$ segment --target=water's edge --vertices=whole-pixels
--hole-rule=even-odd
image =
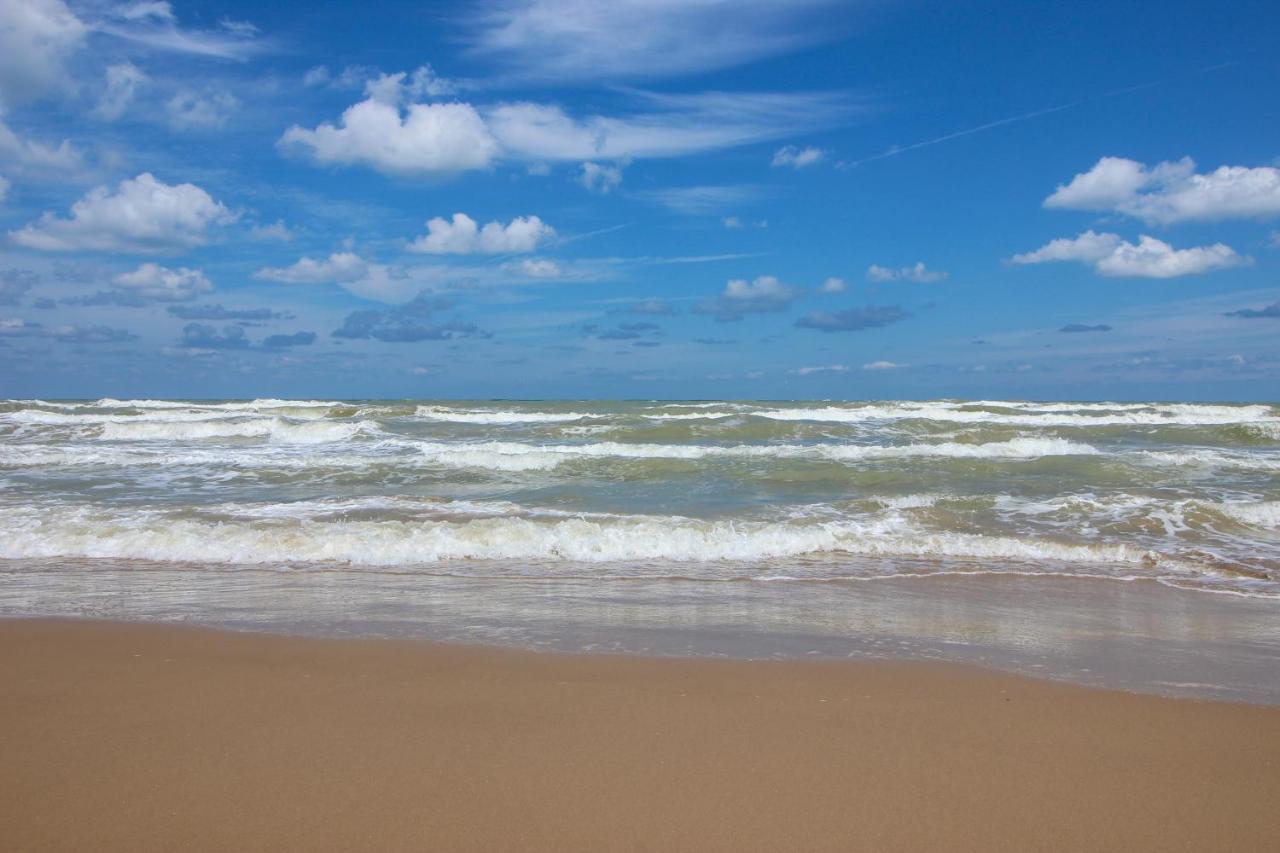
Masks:
[[[1167,588],[1151,582],[1041,576],[923,577],[827,584],[745,585],[710,597],[690,582],[637,581],[607,587],[554,580],[518,581],[335,573],[325,574],[244,570],[216,573],[144,568],[98,569],[91,574],[0,571],[0,618],[79,618],[177,624],[301,636],[417,639],[551,652],[746,659],[892,659],[954,662],[1090,686],[1182,697],[1280,705],[1280,628],[1269,602]]]

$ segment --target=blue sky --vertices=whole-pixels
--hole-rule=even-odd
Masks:
[[[1280,399],[1280,61],[1275,6],[1264,2],[1076,4],[673,0],[498,0],[476,3],[279,4],[0,0],[0,394],[7,396],[164,396],[778,398],[958,397]]]

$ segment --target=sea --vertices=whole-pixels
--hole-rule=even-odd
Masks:
[[[101,400],[0,401],[0,616],[157,620],[307,634],[416,637],[547,650],[768,658],[896,658],[957,661],[1124,689],[1247,701],[1280,702],[1280,406],[1154,402],[907,401]]]

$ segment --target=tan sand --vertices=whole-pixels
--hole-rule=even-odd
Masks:
[[[121,624],[0,621],[0,849],[11,851],[456,851],[460,850],[653,851],[834,850],[859,851],[1280,850],[1280,708],[1175,700],[1074,687],[956,666],[905,663],[717,662],[535,654],[393,641],[315,640]]]

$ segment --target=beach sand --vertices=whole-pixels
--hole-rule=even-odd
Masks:
[[[1280,850],[1280,708],[1161,698],[1084,688],[959,666],[893,662],[732,662],[538,654],[401,641],[307,639],[155,626],[87,622],[0,621],[0,847],[6,850],[604,851],[837,850],[847,851]]]

